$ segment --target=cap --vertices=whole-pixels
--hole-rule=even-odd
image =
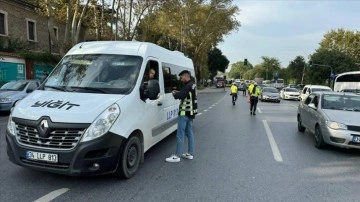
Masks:
[[[255,85],[257,85],[257,82],[252,83]]]
[[[233,82],[232,85],[235,85],[237,83]]]
[[[191,72],[187,70],[184,70],[180,72],[179,75],[180,76],[182,76],[184,74],[189,74],[191,77]]]

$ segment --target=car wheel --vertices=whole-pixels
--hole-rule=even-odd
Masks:
[[[300,132],[304,132],[306,128],[302,125],[302,121],[300,116],[299,114],[297,119],[298,125],[298,131]]]
[[[315,131],[315,147],[319,149],[320,149],[324,148],[326,144],[325,143],[323,139],[322,133],[320,127],[318,126],[316,126]]]
[[[127,141],[120,155],[121,155],[119,159],[118,166],[116,171],[116,175],[119,177],[127,179],[131,178],[136,172],[137,171],[139,166],[142,153],[141,144],[140,139],[136,136],[131,136]]]

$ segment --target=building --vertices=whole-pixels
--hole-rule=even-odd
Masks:
[[[46,53],[59,54],[59,48],[56,48],[51,41],[48,29],[48,19],[45,17],[38,14],[35,10],[37,7],[22,0],[0,0],[0,86],[7,81],[18,79],[42,79],[45,71],[50,72],[54,67],[48,65],[26,60],[19,55],[15,53],[17,50],[22,49],[30,50],[32,52],[41,52]],[[61,41],[63,41],[65,33],[65,25],[54,21],[54,32],[56,37]]]

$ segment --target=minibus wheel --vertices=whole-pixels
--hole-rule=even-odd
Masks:
[[[116,171],[116,175],[119,177],[127,179],[131,178],[136,172],[138,169],[141,158],[141,152],[142,152],[140,139],[136,136],[131,136],[127,141],[121,153],[120,160],[119,158],[118,166]]]

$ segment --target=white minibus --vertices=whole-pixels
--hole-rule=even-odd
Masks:
[[[94,175],[110,173],[115,173],[118,177],[128,178],[132,177],[138,169],[140,162],[144,162],[144,153],[161,140],[176,130],[178,113],[179,101],[174,99],[171,90],[176,89],[181,89],[183,85],[178,75],[182,70],[189,70],[195,79],[195,74],[192,60],[177,51],[171,51],[150,43],[142,42],[99,41],[97,42],[86,42],[75,45],[62,59],[39,88],[26,97],[13,108],[9,118],[6,135],[7,151],[10,161],[21,166],[37,170],[69,175]],[[155,77],[150,79],[148,75],[150,68],[155,70]]]
[[[335,79],[334,86],[334,91],[341,92],[349,92],[360,93],[360,71],[354,71],[350,72],[347,72],[337,75]]]

